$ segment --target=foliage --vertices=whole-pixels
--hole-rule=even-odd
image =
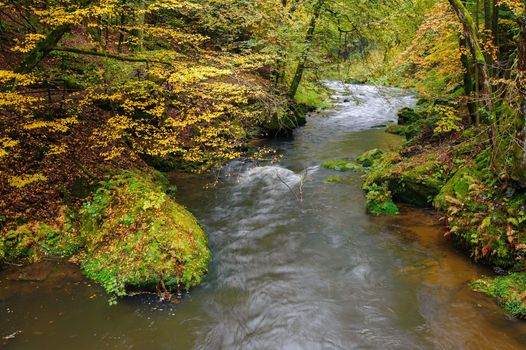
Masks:
[[[92,182],[102,177],[108,169],[144,166],[142,160],[157,160],[193,170],[203,170],[237,157],[241,154],[248,139],[259,134],[258,126],[277,114],[290,115],[287,98],[274,89],[265,70],[274,60],[274,56],[258,47],[235,47],[219,50],[215,45],[218,32],[236,32],[232,40],[238,40],[241,32],[248,31],[250,37],[257,34],[255,27],[240,28],[228,23],[211,25],[209,15],[220,6],[234,15],[244,6],[227,2],[160,1],[122,2],[94,0],[80,3],[75,1],[43,2],[30,0],[22,2],[1,3],[0,18],[2,25],[0,76],[0,197],[0,208],[11,221],[55,217],[78,178],[87,178]]]
[[[461,26],[450,6],[443,1],[438,1],[427,13],[412,42],[398,58],[398,63],[404,65],[404,75],[408,78],[407,85],[416,87],[420,94],[428,98],[443,98],[453,95],[461,84],[464,71],[460,61],[461,52],[459,46],[458,34]]]
[[[462,119],[458,116],[457,111],[455,108],[448,106],[442,106],[434,106],[433,111],[435,113],[438,115],[438,119],[436,123],[436,127],[433,130],[435,134],[446,134],[455,131],[460,131]]]

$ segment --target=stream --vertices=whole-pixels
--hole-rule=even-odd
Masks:
[[[247,162],[234,162],[222,169],[217,186],[208,186],[214,179],[203,175],[171,174],[171,180],[178,186],[177,200],[193,212],[207,231],[213,258],[203,284],[184,295],[178,304],[162,302],[155,296],[140,296],[123,299],[111,307],[102,288],[84,279],[74,265],[59,261],[48,261],[21,269],[8,269],[0,273],[0,348],[7,349],[389,349],[526,349],[526,323],[509,317],[488,297],[470,290],[468,281],[492,271],[472,263],[464,253],[455,251],[444,237],[445,231],[434,212],[403,206],[398,216],[372,217],[365,213],[365,196],[360,188],[360,173],[338,173],[318,167],[321,162],[332,159],[354,158],[372,148],[391,149],[401,144],[401,138],[386,133],[379,126],[396,119],[396,110],[416,103],[412,95],[396,89],[329,83],[335,91],[335,108],[309,117],[307,125],[295,131],[294,137],[266,142],[284,156],[277,164],[257,166]],[[332,175],[342,175],[343,183],[328,183],[327,178]]]

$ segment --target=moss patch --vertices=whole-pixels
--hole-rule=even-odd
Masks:
[[[49,223],[42,221],[33,221],[4,231],[0,233],[0,261],[17,261],[24,260],[31,263],[39,261],[44,257],[69,257],[78,252],[82,247],[84,243],[82,239],[75,230],[74,223],[74,214],[63,207],[61,216],[55,219],[54,223]]]
[[[463,201],[468,193],[471,185],[475,183],[478,176],[477,172],[472,167],[466,166],[456,171],[454,175],[444,184],[439,193],[435,198],[433,202],[434,207],[441,210],[445,210],[448,206],[448,199],[453,198],[457,200]]]
[[[328,176],[326,180],[327,183],[341,183],[345,180],[340,176],[336,175],[331,175],[333,176]]]
[[[338,171],[363,171],[363,167],[354,163],[348,161],[342,160],[330,160],[320,164],[321,167],[331,170]]]
[[[390,192],[385,184],[381,185],[373,184],[367,188],[367,195],[366,197],[367,201],[366,208],[368,213],[376,216],[383,215],[394,215],[399,214],[399,210],[395,203],[392,200]]]
[[[365,152],[357,158],[357,162],[363,166],[364,167],[370,167],[375,163],[382,157],[383,153],[381,150],[375,148],[366,152]]]
[[[519,272],[517,273],[511,273],[505,276],[501,276],[494,278],[490,278],[488,277],[477,280],[472,283],[472,288],[477,291],[482,292],[496,299],[497,303],[513,316],[522,318],[526,317],[526,272]]]

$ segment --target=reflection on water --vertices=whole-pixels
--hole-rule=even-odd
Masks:
[[[293,140],[271,142],[282,150],[284,158],[279,165],[257,167],[233,165],[224,171],[217,187],[204,189],[209,179],[203,177],[173,174],[173,180],[179,187],[178,199],[193,211],[207,230],[213,257],[209,273],[202,286],[196,288],[177,305],[162,303],[152,296],[124,299],[111,308],[101,289],[82,278],[73,266],[63,263],[26,271],[22,281],[16,276],[22,272],[4,272],[0,277],[0,337],[20,331],[13,339],[1,340],[0,345],[8,349],[74,348],[81,349],[430,349],[518,349],[526,347],[526,326],[502,313],[490,299],[469,290],[467,281],[488,272],[451,248],[436,217],[425,211],[404,207],[400,216],[373,218],[365,215],[363,194],[359,187],[359,174],[351,174],[347,184],[327,184],[326,177],[334,173],[317,166],[323,160],[353,157],[372,147],[393,148],[401,142],[399,138],[368,127],[394,120],[396,109],[414,103],[413,98],[396,90],[349,85],[338,88],[339,103],[334,111],[310,118],[307,126],[297,131]]]

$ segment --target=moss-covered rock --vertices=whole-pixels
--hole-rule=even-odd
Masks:
[[[376,216],[383,215],[392,215],[399,214],[399,209],[393,201],[390,192],[385,184],[379,185],[374,183],[367,187],[366,205],[366,209],[368,213]]]
[[[357,158],[357,162],[364,167],[370,167],[378,160],[382,157],[383,153],[381,150],[375,148],[371,150],[367,151],[362,154]]]
[[[130,290],[146,291],[153,290],[164,292],[180,288],[187,288],[199,284],[206,271],[209,258],[206,235],[192,214],[165,194],[161,184],[144,175],[130,172],[113,176],[103,183],[90,201],[85,203],[79,213],[81,224],[81,233],[86,241],[85,252],[78,256],[83,271],[90,278],[102,284],[108,292],[118,296],[126,295]]]
[[[406,107],[398,111],[398,124],[401,125],[406,125],[413,124],[419,121],[422,117],[415,109]]]
[[[365,177],[363,188],[368,191],[372,184],[376,184],[380,186],[386,186],[395,201],[411,204],[421,207],[429,207],[435,197],[440,191],[445,181],[443,165],[437,162],[438,156],[435,152],[425,153],[411,157],[403,157],[394,151],[389,153],[381,154],[373,163]],[[374,154],[378,154],[374,149]]]
[[[75,230],[73,218],[74,214],[70,212],[67,208],[63,208],[61,216],[57,218],[52,222],[38,221],[32,221],[22,225],[5,230],[0,233],[0,261],[19,261],[23,260],[31,263],[36,262],[45,257],[67,257],[71,256],[79,251],[84,243],[82,239]]]
[[[338,171],[363,171],[363,167],[355,163],[343,160],[330,160],[320,164],[321,167],[331,170]]]
[[[516,273],[511,273],[505,276],[500,276],[493,278],[488,277],[477,280],[472,283],[472,288],[477,291],[482,292],[496,299],[498,304],[515,317],[526,318],[526,272],[520,272]]]
[[[440,210],[446,210],[448,206],[448,199],[453,198],[460,201],[464,200],[469,191],[470,186],[476,182],[477,176],[477,172],[472,167],[464,166],[455,172],[453,176],[444,184],[439,193],[435,198],[433,202],[434,207]]]
[[[74,211],[64,208],[62,216],[52,222],[34,221],[0,232],[0,261],[20,261],[35,262],[44,257],[70,257],[80,265],[86,276],[101,284],[113,296],[122,296],[130,292],[152,291],[167,292],[175,289],[186,288],[199,284],[206,271],[209,258],[206,235],[191,213],[172,199],[166,192],[171,192],[166,179],[158,173],[148,174],[133,172],[126,172],[110,177],[102,182],[90,200],[86,201],[80,210]]]
[[[393,124],[388,124],[388,126],[386,130],[387,133],[389,133],[397,135],[402,136],[409,140],[414,138],[415,137],[420,134],[421,130],[418,124],[403,125]]]
[[[394,199],[400,202],[407,203],[420,207],[429,207],[435,197],[439,192],[443,184],[443,179],[434,171],[437,171],[435,162],[430,162],[415,167],[404,172],[400,176],[390,177],[388,180],[388,185],[393,195]]]
[[[261,126],[268,135],[286,135],[291,134],[292,131],[298,127],[306,124],[307,113],[313,110],[313,109],[306,105],[293,102],[289,102],[289,108],[283,108],[275,110],[266,120],[264,120]]]

